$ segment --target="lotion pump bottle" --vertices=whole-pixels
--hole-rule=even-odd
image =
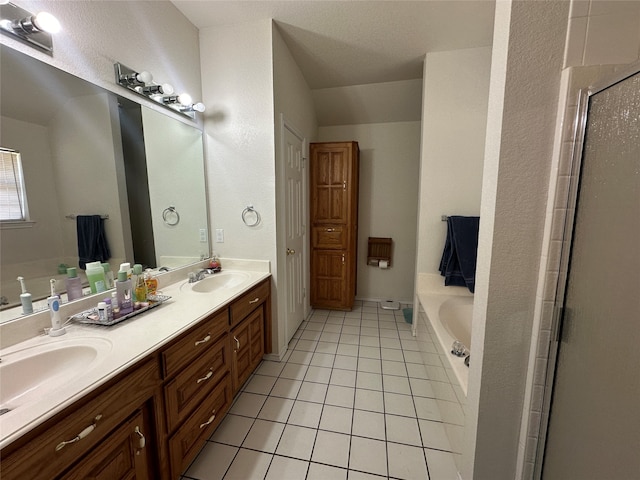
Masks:
[[[32,297],[30,293],[27,292],[23,277],[19,276],[17,279],[20,283],[22,292],[20,296],[20,300],[22,305],[23,314],[27,315],[33,313]]]
[[[50,280],[51,290],[51,294],[47,300],[51,317],[52,327],[49,331],[49,336],[56,337],[62,335],[66,333],[66,329],[62,325],[61,315],[59,310],[60,308],[60,298],[55,292],[55,286],[56,282],[55,278]]]

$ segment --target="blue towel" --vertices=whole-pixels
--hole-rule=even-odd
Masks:
[[[77,237],[79,261],[79,265],[82,270],[86,269],[86,263],[97,261],[106,262],[110,257],[110,252],[104,228],[104,221],[100,215],[89,215],[85,216],[79,215],[77,218]]]
[[[475,276],[478,241],[479,221],[479,217],[449,216],[447,222],[447,236],[443,253],[439,268],[441,275],[445,277],[445,285],[466,286],[473,294],[475,287]]]

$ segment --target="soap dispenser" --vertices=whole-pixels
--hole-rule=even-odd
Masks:
[[[55,278],[50,280],[51,290],[51,294],[47,300],[51,318],[52,327],[49,331],[49,335],[53,337],[61,336],[66,333],[66,330],[62,324],[61,315],[59,310],[60,308],[60,298],[55,292],[55,286],[56,282]]]
[[[30,293],[27,292],[23,277],[19,276],[21,277],[17,277],[18,282],[20,282],[22,292],[20,296],[20,300],[22,305],[23,314],[25,315],[33,313],[32,297]]]

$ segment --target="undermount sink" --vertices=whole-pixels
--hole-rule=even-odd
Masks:
[[[73,339],[57,339],[56,341],[29,347],[7,354],[2,354],[0,365],[0,413],[6,413],[36,399],[40,399],[53,389],[75,380],[91,371],[92,366],[98,363],[112,348],[112,343],[106,339],[98,338],[77,338]]]
[[[207,275],[205,278],[194,283],[185,283],[184,287],[192,292],[203,293],[210,293],[216,290],[223,289],[228,289],[240,286],[249,280],[250,276],[247,272],[227,272],[223,271],[215,274]]]

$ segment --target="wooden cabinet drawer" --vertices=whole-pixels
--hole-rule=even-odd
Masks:
[[[156,355],[152,358],[137,369],[123,377],[92,400],[79,407],[73,405],[56,415],[44,425],[42,429],[37,429],[23,437],[20,448],[12,454],[3,450],[2,455],[2,480],[22,479],[52,479],[91,450],[100,445],[105,436],[121,423],[145,401],[152,396],[154,391],[160,383],[160,374]],[[85,433],[93,424],[93,429],[81,439],[75,440],[81,432]]]
[[[330,226],[317,226],[312,228],[312,248],[331,249],[347,249],[347,236],[343,226],[339,225],[332,225]]]
[[[269,278],[250,291],[242,296],[232,303],[230,308],[231,316],[231,326],[233,327],[243,320],[248,314],[265,301],[269,295],[270,290],[269,283]]]
[[[172,478],[179,478],[181,474],[197,454],[205,441],[222,420],[231,403],[232,398],[230,380],[230,375],[226,375],[216,386],[213,390],[205,399],[200,406],[184,423],[169,440],[169,449],[170,453]]]
[[[226,309],[215,314],[210,318],[204,321],[175,343],[163,351],[164,378],[168,378],[175,374],[205,352],[223,335],[228,331],[228,311]]]
[[[250,316],[232,330],[230,342],[232,346],[233,353],[233,391],[236,393],[253,372],[262,359],[264,352],[264,317],[262,309],[257,309],[249,315]]]
[[[211,390],[230,370],[231,359],[229,342],[223,337],[206,351],[203,355],[179,374],[165,386],[165,396],[168,427],[170,432],[174,430],[208,394]]]

